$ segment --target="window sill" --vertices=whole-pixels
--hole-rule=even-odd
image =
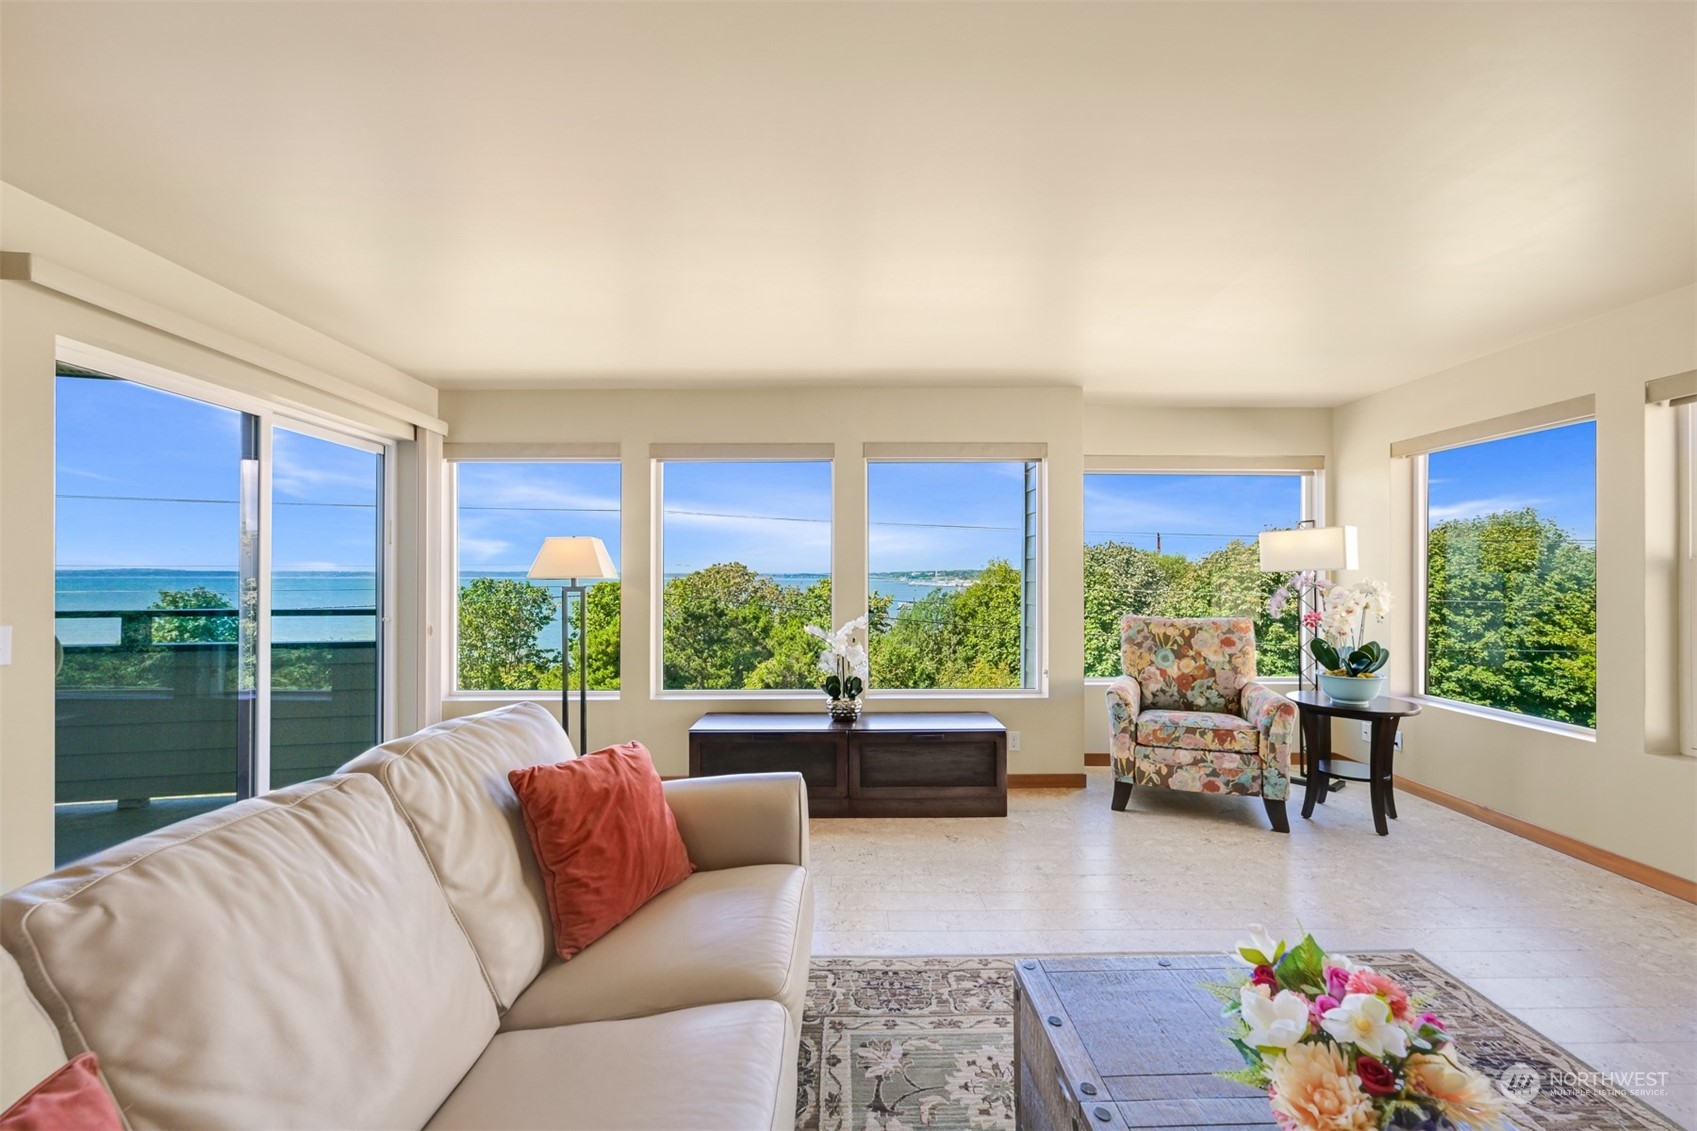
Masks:
[[[1048,698],[1047,692],[1031,689],[871,689],[864,694],[868,702],[885,702],[897,700],[1035,699]],[[819,701],[825,694],[819,690],[667,690],[651,694],[652,700],[717,701]]]
[[[1594,743],[1597,739],[1597,730],[1561,722],[1538,718],[1500,709],[1471,704],[1423,694],[1409,696],[1414,701],[1425,707],[1511,725]]]

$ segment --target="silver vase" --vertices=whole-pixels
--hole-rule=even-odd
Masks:
[[[832,721],[851,723],[857,721],[862,711],[862,702],[860,698],[848,699],[833,698],[829,700],[829,713]]]

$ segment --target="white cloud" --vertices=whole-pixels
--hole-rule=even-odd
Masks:
[[[1429,522],[1435,523],[1456,519],[1466,519],[1504,512],[1536,507],[1551,502],[1548,498],[1509,495],[1459,501],[1454,503],[1427,506]]]
[[[513,548],[513,543],[500,539],[471,537],[462,532],[458,542],[459,557],[461,564],[487,564],[499,558]]]

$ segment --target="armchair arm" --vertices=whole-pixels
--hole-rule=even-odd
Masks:
[[[1111,734],[1118,734],[1133,729],[1137,718],[1141,711],[1141,689],[1137,681],[1128,676],[1119,676],[1106,689],[1107,703]]]
[[[808,794],[801,774],[791,772],[716,776],[665,781],[664,793],[692,862],[702,871],[761,864],[778,863],[809,867]]]
[[[1241,708],[1244,718],[1254,724],[1260,732],[1260,754],[1262,761],[1262,796],[1268,800],[1282,800],[1287,795],[1291,751],[1297,740],[1299,721],[1298,709],[1293,701],[1267,685],[1252,680],[1242,688]]]

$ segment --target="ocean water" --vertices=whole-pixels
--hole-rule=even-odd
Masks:
[[[324,616],[288,616],[289,609],[372,609],[376,601],[376,577],[371,571],[277,571],[273,583],[274,639],[281,643],[373,640],[376,626],[372,615]],[[160,592],[205,587],[233,606],[237,601],[238,575],[233,571],[141,569],[107,569],[103,570],[59,570],[56,575],[56,611],[92,611],[118,613],[145,609],[159,599]],[[117,644],[121,623],[115,615],[109,618],[59,618],[55,631],[66,645]],[[871,589],[892,596],[899,607],[923,597],[945,583],[924,583],[890,575],[873,575]],[[769,576],[780,584],[805,588],[819,581],[823,574],[778,574]],[[537,636],[546,646],[558,647],[558,618]],[[524,573],[461,574],[461,583],[477,576],[524,578]]]

